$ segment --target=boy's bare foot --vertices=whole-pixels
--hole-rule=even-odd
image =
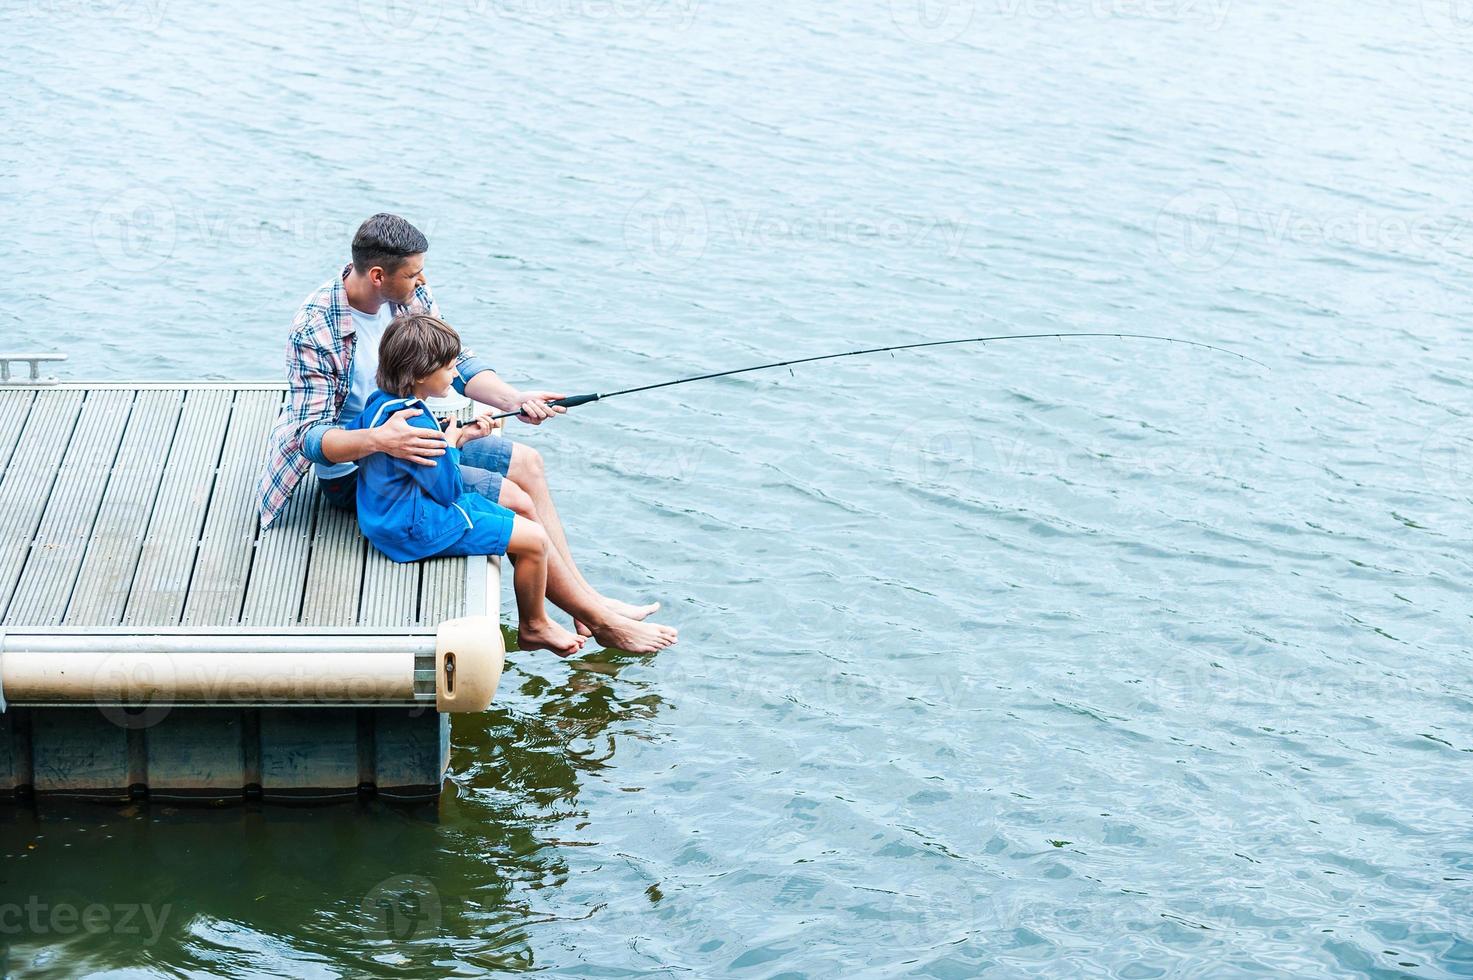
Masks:
[[[652,653],[674,644],[678,638],[678,632],[675,628],[658,624],[640,622],[624,617],[614,616],[608,625],[593,630],[593,636],[602,646],[634,653]]]
[[[574,623],[577,634],[584,637],[592,637],[593,633],[587,625],[581,621],[575,620]]]
[[[578,652],[585,641],[549,619],[539,621],[527,623],[519,623],[518,634],[518,647],[524,650],[547,649],[562,657],[568,657]]]

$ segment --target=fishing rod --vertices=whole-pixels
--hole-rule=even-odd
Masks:
[[[896,351],[964,344],[1039,339],[1110,338],[1167,342],[1227,354],[1266,367],[1262,362],[1242,353],[1210,344],[1168,336],[1112,332],[1055,332],[985,336],[913,343],[826,354],[780,361],[688,377],[604,393],[592,393],[569,396],[548,402],[548,406],[569,408],[618,396],[741,374],[826,360]],[[495,415],[492,419],[502,419],[520,415],[519,410]]]

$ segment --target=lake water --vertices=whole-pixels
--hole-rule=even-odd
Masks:
[[[30,0],[2,13],[0,348],[65,350],[68,379],[278,379],[294,307],[343,262],[355,223],[381,208],[405,214],[431,237],[428,272],[445,315],[512,381],[598,391],[789,356],[950,336],[1047,330],[1160,332],[1239,349],[1265,365],[1182,347],[1111,340],[1024,342],[851,360],[666,390],[589,407],[524,436],[544,452],[587,574],[613,594],[661,599],[683,642],[657,657],[513,655],[494,711],[455,719],[452,785],[437,808],[221,809],[39,807],[0,814],[0,903],[9,970],[22,975],[268,973],[310,977],[540,971],[552,976],[1473,976],[1473,701],[1470,697],[1473,239],[1473,11],[1461,0],[1302,4],[1215,0],[921,0],[727,4],[682,0],[381,0],[221,5],[169,0]]]

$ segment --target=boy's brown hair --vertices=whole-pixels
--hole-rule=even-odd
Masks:
[[[396,397],[410,397],[415,383],[455,360],[461,352],[461,342],[457,332],[441,319],[425,313],[403,313],[396,317],[385,330],[380,342],[376,381],[379,388]]]

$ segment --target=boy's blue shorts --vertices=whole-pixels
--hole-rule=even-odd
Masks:
[[[442,557],[482,555],[505,555],[508,546],[515,516],[514,512],[498,504],[493,503],[476,493],[465,493],[458,499],[457,504],[474,524],[459,538],[433,557]]]

